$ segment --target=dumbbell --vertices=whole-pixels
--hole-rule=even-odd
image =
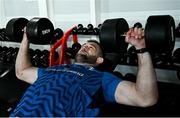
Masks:
[[[177,77],[180,81],[180,69],[178,69],[176,75],[177,73]]]
[[[12,55],[14,52],[15,51],[13,47],[9,47],[7,51],[6,50],[5,61],[7,63],[12,63],[13,62],[13,58]]]
[[[180,23],[179,23],[175,31],[176,33],[176,37],[180,37]]]
[[[72,46],[67,48],[66,51],[66,55],[69,59],[70,58],[74,59],[75,57],[75,56],[81,47],[81,44],[77,42],[78,43],[73,43]]]
[[[177,69],[176,67],[177,71],[176,74],[178,79],[180,80],[180,48],[178,48],[174,50],[172,58],[173,64],[173,65],[177,67]]]
[[[134,28],[142,28],[142,24],[140,22],[136,22],[133,27]]]
[[[74,35],[79,34],[83,34],[87,33],[87,28],[85,28],[82,24],[78,24],[76,29],[75,27],[72,32],[72,34],[76,34]]]
[[[32,63],[34,66],[39,67],[41,62],[40,58],[42,54],[41,50],[37,49],[35,49],[34,52],[34,54],[32,58]]]
[[[172,57],[166,54],[162,53],[163,54],[156,54],[152,55],[152,59],[153,63],[155,66],[163,68],[168,66],[172,63],[171,58]]]
[[[49,51],[48,50],[44,50],[42,51],[38,49],[32,50],[34,49],[29,49],[29,52],[32,64],[37,67],[48,67],[49,61]],[[55,60],[57,60],[59,56],[58,52],[56,50],[55,55]]]
[[[176,48],[178,49],[175,49],[173,53],[173,58],[172,56],[173,59],[174,64],[175,63],[179,63],[180,65],[180,48]]]
[[[81,24],[78,24],[77,28],[74,28],[72,33],[74,34],[87,35],[98,35],[99,33],[99,26],[94,28],[95,27],[91,24],[88,24],[87,27],[85,27]]]
[[[98,27],[93,27],[93,25],[92,24],[88,24],[87,27],[87,35],[99,35],[99,28],[101,25],[100,23],[98,26]]]
[[[8,49],[6,50],[4,55],[3,58],[3,62],[6,63],[10,64],[14,64],[16,56],[17,53],[15,48],[11,47],[8,47],[10,48],[6,48]]]
[[[10,40],[6,33],[6,32],[5,28],[1,28],[3,29],[0,29],[0,40],[3,41],[9,41]]]
[[[30,21],[25,18],[14,18],[9,21],[6,26],[6,32],[9,37],[10,37],[11,41],[17,42],[21,42],[23,35],[23,29],[26,25],[26,30],[27,36],[30,42],[36,44],[46,44],[55,43],[53,42],[52,42],[54,34],[54,27],[50,20],[47,18],[40,18],[36,17],[30,20]],[[63,34],[63,31],[62,30],[59,34],[61,38]]]
[[[41,62],[40,61],[39,59],[41,55],[40,52],[42,52],[38,49],[33,50],[35,49],[29,49],[30,59],[33,66],[39,66],[37,65]]]
[[[62,29],[58,28],[57,27],[54,31],[53,37],[51,41],[51,43],[54,43],[55,42],[63,36],[64,32],[63,33]]]
[[[92,24],[88,24],[87,27],[87,34],[94,34],[94,29],[93,31],[94,26]]]
[[[174,66],[180,67],[180,48],[178,48],[174,50],[172,57],[172,61]]]
[[[146,23],[145,29],[145,39],[146,47],[150,52],[155,53],[171,53],[174,47],[175,41],[175,36],[174,38],[175,30],[175,23],[173,17],[169,15],[160,15],[158,16],[149,16]],[[119,18],[115,19],[108,19],[104,21],[100,29],[99,36],[100,42],[106,54],[107,53],[113,53],[111,52],[120,53],[124,53],[128,50],[127,49],[128,44],[125,42],[125,38],[124,34],[129,30],[129,26],[127,22],[124,18]]]
[[[5,63],[14,63],[14,59],[13,55],[15,50],[13,47],[9,47],[3,46],[5,47],[1,47],[0,58],[0,62]]]
[[[7,50],[8,52],[8,47],[7,46],[3,46],[1,49],[0,56],[0,62],[4,63],[6,54]]]
[[[93,30],[94,32],[94,35],[99,35],[99,30],[102,24],[99,24],[97,28],[96,26]]]
[[[90,35],[98,35],[98,28],[93,28],[95,27],[91,24],[88,24],[87,27],[87,33],[85,34]]]
[[[49,51],[47,50],[43,50],[41,55],[40,58],[40,66],[43,67],[48,67],[49,61]]]
[[[13,64],[15,62],[19,49],[17,46],[16,49],[15,47],[12,54],[11,55]]]

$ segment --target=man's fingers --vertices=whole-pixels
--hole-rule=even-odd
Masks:
[[[22,30],[22,31],[25,35],[26,31],[26,27],[25,26]]]
[[[128,42],[132,42],[130,41],[136,39],[140,39],[144,38],[144,30],[141,29],[143,28],[138,28],[134,27],[136,28],[130,28],[128,32],[127,31],[125,41]]]

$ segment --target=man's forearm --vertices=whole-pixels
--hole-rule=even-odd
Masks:
[[[28,54],[29,48],[29,44],[28,40],[26,36],[23,36],[23,39],[20,46],[18,54],[16,59],[16,63],[15,67],[16,69],[16,73],[17,77],[20,77],[22,73],[23,70],[27,68],[32,66],[31,63],[29,56],[29,52]]]
[[[138,62],[139,66],[138,67],[138,71],[136,85],[136,89],[138,93],[143,99],[144,100],[148,102],[152,102],[153,105],[153,102],[157,102],[158,95],[157,80],[155,70],[154,70],[150,54],[147,52],[143,53],[138,54]]]

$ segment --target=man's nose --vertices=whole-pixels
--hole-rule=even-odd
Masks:
[[[84,45],[83,48],[83,49],[87,51],[89,48],[89,46],[88,45]]]

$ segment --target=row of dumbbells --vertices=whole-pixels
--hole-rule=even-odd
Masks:
[[[88,35],[99,35],[99,31],[101,26],[103,25],[101,24],[99,24],[98,27],[94,27],[92,24],[88,24],[87,27],[85,27],[81,24],[78,24],[77,28],[73,30],[73,34],[77,34]],[[175,35],[176,37],[180,37],[180,22],[175,30]],[[142,28],[142,24],[140,22],[136,22],[133,26],[134,27]]]
[[[92,24],[88,24],[87,27],[85,27],[81,24],[78,24],[76,29],[75,27],[72,33],[74,34],[81,35],[99,35],[99,29],[101,25],[100,23],[97,28],[96,26],[95,28]],[[0,29],[0,41],[11,41],[11,38],[9,37],[8,36],[5,28],[1,28],[3,29]],[[61,29],[58,28],[54,30],[55,34],[54,32],[54,37],[58,37],[56,38],[55,39],[61,38],[59,37],[62,37],[62,33],[63,34]],[[55,36],[58,35],[60,36]],[[15,42],[17,41],[12,41]]]
[[[0,29],[0,41],[5,41],[14,42],[18,42],[18,43],[21,41],[18,41],[23,39],[15,40],[10,38],[7,33],[5,28],[1,28],[3,29]],[[56,40],[62,37],[63,33],[64,32],[60,29],[58,28],[54,30],[53,37],[55,38],[52,39],[52,43],[56,42]]]
[[[156,67],[169,68],[175,68],[179,66],[180,68],[180,48],[176,48],[173,52],[172,55],[168,55],[164,54],[163,56],[163,54],[159,55],[152,55],[152,59],[153,63]],[[137,59],[137,55],[135,51],[135,47],[133,46],[131,46],[125,54],[121,56],[119,64],[120,62],[120,64],[131,65],[136,65],[138,64]]]
[[[30,49],[29,51],[32,64],[37,67],[48,67],[49,63],[49,51],[47,50],[42,50],[42,51],[38,49]],[[19,48],[8,47],[4,46],[5,47],[0,47],[0,63],[9,64],[14,64],[16,59]],[[56,51],[55,55],[55,59],[59,58],[58,57],[58,53]]]
[[[96,27],[95,27],[91,24],[86,25],[88,26],[83,26],[82,24],[78,24],[76,28],[73,29],[72,34],[79,35],[99,35],[99,31],[102,24],[100,24]],[[8,36],[7,31],[5,28],[1,28],[3,29],[0,29],[0,41],[11,41],[16,42],[15,40],[12,40],[13,38],[12,39]],[[55,38],[53,39],[59,39],[61,36],[62,38],[63,32],[61,29],[58,28],[54,30],[54,36]],[[133,27],[142,27],[142,24],[138,22],[136,23],[135,23]],[[13,34],[13,35],[17,36],[14,34]],[[21,40],[20,38],[19,40]],[[18,42],[20,41],[16,41]],[[53,40],[52,42],[54,42]]]
[[[74,29],[72,33],[74,34],[83,35],[99,35],[99,31],[102,24],[99,24],[98,27],[94,27],[92,24],[88,24],[87,27],[85,27],[81,24],[79,24],[78,23],[77,28]]]
[[[19,49],[20,48],[16,48],[10,47],[9,48],[5,46],[4,47],[0,47],[0,62],[3,63],[10,64],[14,63]]]
[[[99,35],[99,31],[102,24],[99,24],[98,27],[94,27],[92,24],[88,24],[87,27],[85,27],[81,24],[79,24],[76,26],[78,27],[73,30],[73,34],[88,35]],[[10,41],[10,39],[7,35],[6,30],[7,29],[4,28],[0,29],[0,41]],[[180,22],[179,25],[177,27],[175,33],[176,31],[176,37],[180,37]],[[137,27],[142,27],[142,24],[138,22],[134,24],[134,28],[137,24],[139,26]],[[58,32],[56,33],[61,32],[61,36],[62,35],[62,31],[55,31]],[[58,28],[57,30],[59,30]]]
[[[173,56],[161,55],[156,55],[152,56],[152,58],[153,62],[156,67],[168,67],[173,66],[177,67],[178,65],[180,68],[180,48],[176,48],[178,49],[175,49],[172,55]],[[33,65],[41,67],[47,67],[49,63],[49,52],[48,50],[44,50],[42,51],[38,49],[32,50],[34,49],[30,49],[30,55]],[[14,63],[18,52],[19,48],[8,47],[4,46],[5,47],[0,47],[0,62],[7,63]],[[121,56],[119,64],[131,65],[137,65],[137,55],[135,51],[135,48],[133,46],[128,49],[128,52]],[[55,58],[58,58],[58,53],[56,52]]]

